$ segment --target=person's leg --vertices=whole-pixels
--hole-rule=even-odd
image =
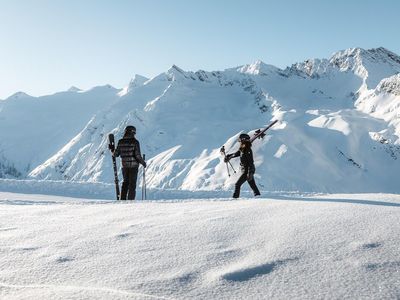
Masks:
[[[127,196],[129,181],[129,169],[125,168],[122,168],[123,181],[121,191],[121,195],[120,200],[126,200]]]
[[[247,177],[247,172],[243,172],[242,174],[237,181],[235,185],[235,189],[234,191],[233,198],[239,198],[240,194],[240,189],[242,184],[246,181]]]
[[[134,200],[136,195],[136,186],[138,171],[138,167],[133,167],[135,168],[130,168],[129,177],[128,197],[129,200]]]
[[[248,182],[252,190],[253,190],[254,196],[259,196],[260,194],[260,192],[255,182],[254,177],[250,180],[248,180]]]

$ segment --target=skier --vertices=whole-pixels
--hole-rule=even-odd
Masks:
[[[226,155],[224,162],[229,162],[229,160],[235,157],[240,157],[240,162],[242,175],[239,178],[235,184],[235,190],[232,198],[239,198],[241,185],[247,180],[252,190],[253,190],[254,196],[259,196],[260,192],[255,182],[254,177],[255,169],[252,150],[251,147],[252,145],[250,136],[247,134],[241,134],[239,137],[240,146],[238,151],[234,153]]]
[[[136,195],[136,186],[139,164],[142,164],[145,169],[146,167],[146,163],[141,155],[140,149],[140,145],[139,141],[135,138],[136,130],[135,126],[126,126],[123,138],[118,141],[118,145],[113,154],[116,157],[121,156],[122,166],[123,181],[121,191],[121,200],[134,200]]]

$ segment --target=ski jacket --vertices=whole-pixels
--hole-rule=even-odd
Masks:
[[[230,158],[239,157],[240,155],[240,161],[241,165],[245,167],[249,167],[252,169],[254,169],[254,164],[253,153],[251,147],[251,142],[250,145],[242,143],[239,150],[236,152],[232,154],[229,154],[228,156],[229,160]]]
[[[134,136],[125,136],[117,142],[118,144],[114,154],[116,157],[120,156],[122,161],[122,168],[134,168],[138,167],[139,163],[145,166],[145,162],[141,155],[140,148],[140,144],[138,140],[136,140]]]

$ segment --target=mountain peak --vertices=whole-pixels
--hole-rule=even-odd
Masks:
[[[131,79],[127,88],[128,88],[127,92],[128,92],[137,87],[142,86],[145,82],[149,80],[149,79],[143,76],[137,74],[136,73],[132,79]]]
[[[339,71],[340,72],[351,72],[363,81],[367,88],[375,88],[382,79],[400,73],[400,56],[399,56],[383,47],[375,48],[366,50],[362,48],[357,47],[355,48],[350,48],[336,52],[328,59],[308,59],[303,62],[294,64],[283,72],[288,76],[295,75],[303,77],[319,78],[319,77]]]
[[[338,66],[344,67],[346,68],[351,66],[351,64],[346,64],[344,65],[340,63],[344,61],[349,63],[351,59],[355,63],[362,64],[366,62],[377,63],[386,63],[400,66],[400,57],[394,53],[383,47],[379,47],[377,48],[373,48],[366,50],[362,48],[351,48],[334,53],[330,59],[330,62]]]
[[[186,72],[182,69],[176,65],[175,64],[173,65],[168,69],[167,74],[174,75],[180,75],[186,77]]]
[[[375,48],[367,50],[367,51],[371,56],[372,57],[380,59],[380,61],[391,61],[392,63],[399,64],[400,66],[400,56],[383,47],[377,47],[379,48]]]
[[[74,86],[72,86],[66,91],[71,92],[78,92],[82,91],[82,90]]]
[[[280,69],[272,65],[267,64],[260,60],[256,60],[254,63],[245,65],[238,68],[237,71],[241,73],[249,74],[254,75],[266,75],[280,71]]]
[[[129,93],[134,90],[134,89],[143,85],[144,85],[145,82],[149,80],[147,77],[142,76],[138,74],[135,74],[133,78],[130,81],[128,85],[129,86],[124,87],[118,94],[119,96],[123,96]]]
[[[191,79],[194,80],[193,72],[189,72],[185,71],[179,67],[174,64],[174,65],[171,66],[166,73],[168,81],[175,81],[179,78]]]
[[[86,92],[96,92],[100,93],[105,92],[115,92],[120,90],[116,88],[109,84],[104,84],[106,85],[102,85],[93,87]]]
[[[324,74],[328,72],[329,67],[329,63],[328,60],[324,59],[308,59],[304,61],[303,62],[294,64],[289,68],[286,69],[285,72],[287,75],[294,74],[301,76],[306,76],[314,78],[317,77],[317,78]]]
[[[14,99],[29,98],[30,98],[34,97],[25,93],[25,92],[20,91],[18,92],[17,92],[12,95],[5,100]]]
[[[382,79],[396,74],[400,72],[400,57],[392,52],[383,47],[379,47],[366,50],[361,48],[351,48],[341,51],[335,53],[328,62],[341,71],[351,71],[358,76],[363,79],[368,88],[375,88]]]
[[[131,79],[130,83],[135,84],[143,84],[150,79],[146,77],[138,74],[135,74],[133,78]]]

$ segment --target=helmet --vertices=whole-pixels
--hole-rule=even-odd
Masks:
[[[247,134],[244,133],[240,134],[238,141],[239,139],[239,142],[248,141],[250,140],[250,136]]]
[[[132,134],[136,134],[136,128],[137,127],[133,126],[130,125],[126,127],[125,130],[125,134],[130,133]]]

